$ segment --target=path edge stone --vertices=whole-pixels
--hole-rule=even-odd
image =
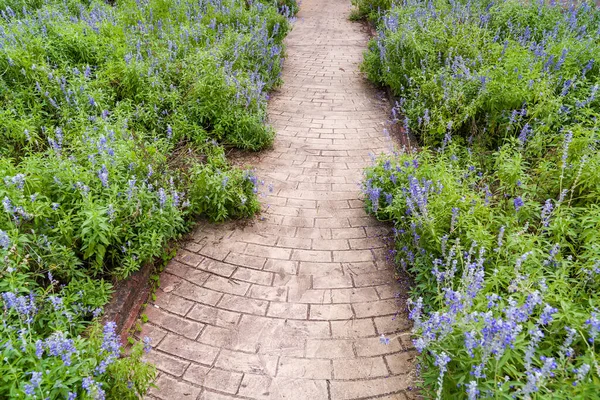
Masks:
[[[150,277],[157,268],[157,263],[149,262],[144,265],[137,271],[127,278],[117,282],[114,286],[114,292],[109,302],[104,308],[104,314],[102,318],[103,323],[112,321],[116,323],[117,327],[116,331],[120,338],[122,344],[126,345],[131,330],[134,326],[151,292]]]

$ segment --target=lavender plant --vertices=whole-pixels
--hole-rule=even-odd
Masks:
[[[380,34],[366,55],[365,66],[371,78],[392,88],[401,97],[394,115],[421,140],[421,150],[403,149],[380,159],[366,171],[364,187],[368,209],[380,219],[393,221],[396,243],[394,254],[399,266],[413,276],[415,283],[409,312],[414,324],[414,344],[420,355],[420,382],[424,392],[433,398],[595,398],[600,379],[598,335],[600,244],[598,123],[595,94],[599,76],[593,60],[598,51],[598,8],[585,3],[564,8],[542,2],[535,4],[509,1],[496,4],[489,2],[406,2],[403,7],[394,7],[381,19]]]
[[[0,329],[0,349],[5,361],[0,368],[0,398],[132,398],[144,394],[153,378],[153,369],[141,362],[141,343],[130,357],[122,358],[110,324],[103,332],[95,321],[109,297],[111,279],[122,279],[163,254],[167,242],[183,234],[199,216],[214,220],[252,216],[259,208],[257,194],[260,183],[250,171],[231,166],[225,158],[225,147],[259,150],[271,144],[274,132],[266,122],[267,92],[279,84],[284,51],[283,41],[297,8],[294,0],[274,1],[217,0],[192,2],[155,0],[107,2],[100,1],[4,0],[0,2],[0,202],[0,302],[4,324]]]
[[[104,281],[74,280],[63,286],[49,272],[44,280],[44,285],[34,284],[41,279],[30,271],[30,256],[18,253],[16,245],[9,244],[0,249],[0,255],[6,268],[0,272],[0,305],[4,322],[0,326],[0,354],[3,360],[0,370],[0,398],[100,399],[120,397],[134,399],[145,394],[155,375],[155,367],[142,361],[143,351],[150,351],[150,347],[138,342],[131,350],[128,358],[121,358],[122,352],[120,340],[115,331],[114,322],[102,326],[92,318],[99,316],[110,293],[110,285]]]

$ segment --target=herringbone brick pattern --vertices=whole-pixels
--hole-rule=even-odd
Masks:
[[[263,199],[265,212],[254,221],[243,226],[238,222],[200,226],[163,272],[156,301],[147,308],[148,322],[141,333],[151,337],[155,348],[147,357],[157,365],[160,373],[152,398],[228,400],[237,399],[406,399],[414,355],[409,341],[408,322],[399,316],[392,267],[385,261],[386,250],[381,236],[388,230],[365,213],[358,189],[363,167],[370,163],[370,154],[386,151],[389,145],[382,132],[387,115],[386,107],[363,78],[358,69],[368,37],[360,25],[348,22],[349,0],[304,0],[293,31],[287,39],[288,57],[284,66],[284,85],[270,100],[269,116],[278,133],[274,148],[256,157],[257,175],[274,186]],[[378,342],[381,333],[396,336],[388,346]]]

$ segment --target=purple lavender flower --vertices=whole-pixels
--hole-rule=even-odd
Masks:
[[[560,194],[559,197],[558,203],[562,203],[564,200],[569,191],[568,189],[563,189]],[[564,166],[563,167],[564,169]]]
[[[82,381],[82,388],[87,391],[88,395],[92,395],[96,385],[96,382],[90,377],[84,377]]]
[[[376,187],[374,187],[369,190],[368,191],[369,199],[371,202],[372,207],[374,212],[378,211],[379,205],[379,200],[381,193],[381,189]]]
[[[468,400],[475,400],[477,399],[480,392],[478,389],[478,386],[476,381],[471,381],[466,385],[467,397],[468,395]]]
[[[591,312],[591,314],[590,318],[585,321],[585,324],[588,325],[588,332],[589,336],[588,341],[591,343],[595,343],[596,336],[597,337],[600,333],[600,321],[598,312]]]
[[[111,222],[114,218],[115,210],[113,205],[111,204],[109,204],[106,211],[108,217]]]
[[[450,121],[448,124],[447,131],[442,142],[442,152],[452,141],[452,136],[450,131],[452,126],[452,122]]]
[[[152,341],[152,339],[151,338],[146,336],[146,337],[143,338],[144,348],[144,352],[148,353],[151,351],[152,347],[151,343]]]
[[[464,302],[463,295],[459,292],[453,290],[449,288],[444,288],[444,300],[449,309],[451,313],[457,314],[464,309]]]
[[[540,356],[540,359],[543,363],[543,365],[539,372],[542,376],[547,377],[553,377],[554,375],[553,371],[557,368],[557,363],[556,363],[554,358],[542,356]]]
[[[506,320],[499,318],[495,318],[492,313],[489,311],[483,314],[484,327],[481,329],[482,337],[481,346],[485,354],[495,356],[498,361],[501,358],[506,348],[513,348],[518,335],[523,327],[507,314]]]
[[[409,318],[414,322],[415,327],[418,327],[420,323],[422,311],[423,309],[423,301],[422,297],[420,297],[415,301],[411,301],[412,307],[410,310],[409,314]]]
[[[503,238],[505,230],[505,226],[501,226],[499,230],[498,236],[497,239],[497,246],[494,250],[495,252],[499,252],[503,244]]]
[[[134,176],[132,179],[128,180],[128,188],[126,192],[127,198],[128,200],[132,200],[131,199],[135,190],[136,183],[136,179]]]
[[[388,205],[391,205],[393,202],[393,195],[389,193],[384,193],[385,197],[385,200]]]
[[[449,229],[453,230],[455,226],[458,219],[459,213],[460,212],[459,208],[455,207],[452,207],[451,212],[451,228]]]
[[[568,49],[564,48],[566,49],[563,49],[560,57],[554,67],[555,70],[559,70],[561,68],[565,61],[568,51]]]
[[[440,371],[438,378],[438,383],[437,398],[440,399],[443,386],[443,380],[445,373],[447,370],[447,365],[451,360],[447,353],[443,352],[439,353],[432,352],[435,358],[434,365],[438,367]]]
[[[531,133],[533,131],[529,124],[530,123],[526,123],[522,129],[518,138],[521,143],[521,145],[524,145],[526,142],[528,138],[528,137]]]
[[[572,357],[574,353],[574,351],[572,347],[571,346],[574,341],[577,331],[574,329],[566,325],[565,330],[567,331],[567,335],[561,347],[561,351],[564,355],[566,357]]]
[[[464,340],[465,348],[471,358],[474,358],[475,354],[474,355],[474,350],[478,347],[479,343],[477,339],[476,338],[476,333],[473,331],[468,331],[463,333],[465,338]]]
[[[488,309],[495,307],[497,302],[500,298],[501,297],[494,293],[493,293],[489,295],[486,295],[486,299],[488,300],[488,306],[487,304]]]
[[[62,298],[57,296],[52,295],[48,297],[48,298],[53,307],[56,312],[60,312],[62,310],[63,304],[63,300]]]
[[[556,260],[556,256],[558,253],[560,249],[560,244],[555,244],[552,248],[549,253],[549,257],[543,263],[543,265],[547,266],[551,265],[555,265],[557,264]]]
[[[41,383],[42,377],[42,372],[31,372],[32,378],[31,376],[30,384],[25,384],[24,389],[25,393],[29,396],[33,396],[35,392],[35,389],[39,387]]]
[[[470,373],[473,376],[478,379],[483,379],[487,377],[485,373],[484,374],[485,366],[485,361],[476,365],[472,365],[472,369]]]
[[[544,65],[543,68],[544,71],[549,71],[550,69],[554,64],[554,56],[552,55],[550,55],[548,59]]]
[[[547,304],[546,304],[540,317],[539,322],[542,325],[547,325],[552,322],[553,319],[552,315],[558,312],[558,309],[554,308]]]
[[[162,188],[161,187],[158,191],[159,204],[160,208],[163,208],[165,205],[167,200],[167,196],[165,190]]]
[[[432,187],[432,181],[423,179],[422,183],[415,176],[409,176],[408,178],[409,186],[407,190],[405,189],[406,196],[407,210],[408,213],[416,215],[420,213],[422,216],[427,217],[428,213],[427,206],[429,193]]]
[[[423,116],[423,120],[426,126],[427,125],[428,125],[430,121],[429,110],[430,109],[425,109],[425,111]]]
[[[382,333],[379,339],[381,344],[388,345],[390,344],[390,339],[388,338],[383,334]]]
[[[59,126],[55,130],[55,139],[48,137],[48,142],[55,152],[56,154],[60,155],[62,148],[62,143],[63,139],[62,130]]]
[[[120,340],[116,332],[116,324],[113,322],[107,322],[104,327],[103,332],[103,341],[101,347],[102,350],[108,354],[117,357],[119,356],[121,347]]]
[[[7,309],[16,311],[19,316],[24,319],[26,323],[31,323],[38,310],[35,300],[35,296],[33,292],[30,292],[29,296],[18,296],[12,292],[6,292],[2,293],[2,299],[3,299],[5,308]]]
[[[590,59],[582,71],[582,76],[585,76],[592,68],[594,64],[594,59]]]
[[[578,368],[573,369],[573,372],[576,373],[576,378],[574,382],[573,381],[573,386],[576,386],[585,379],[589,372],[591,368],[589,364],[584,363]]]
[[[44,352],[43,341],[38,339],[35,344],[35,349],[36,347],[35,353],[37,358],[40,359],[42,358]]]
[[[100,169],[98,172],[98,177],[100,180],[103,187],[109,187],[108,176],[109,174],[106,165],[102,165],[101,171]]]
[[[520,116],[520,114],[518,110],[513,110],[510,117],[509,121],[509,125],[513,125]]]
[[[562,92],[561,90],[561,95],[565,97],[568,93],[573,84],[575,78],[573,79],[569,79],[564,82]]]
[[[541,216],[542,225],[546,228],[549,224],[549,222],[550,216],[554,207],[552,203],[551,199],[547,199],[542,209]]]
[[[521,197],[517,197],[513,200],[514,206],[516,211],[520,211],[519,210],[524,204],[524,203]]]
[[[7,186],[14,185],[17,189],[21,190],[24,188],[25,182],[25,175],[23,174],[18,174],[12,177],[6,177],[5,176],[4,181]]]
[[[539,378],[538,374],[535,373],[529,370],[526,371],[527,381],[525,385],[522,390],[522,392],[526,397],[524,398],[530,398],[531,393],[536,393],[539,389],[537,385],[538,385]]]
[[[529,343],[525,352],[524,360],[525,368],[530,371],[531,367],[531,363],[536,349],[539,343],[544,336],[543,332],[537,326],[529,332],[531,338]]]
[[[7,250],[9,249],[11,245],[11,241],[7,233],[4,231],[0,229],[0,248],[4,248],[2,249]]]
[[[172,198],[172,202],[175,207],[179,207],[180,202],[181,198],[180,193],[174,190],[171,193]]]
[[[73,354],[77,353],[77,350],[72,339],[68,339],[63,332],[57,331],[45,340],[45,346],[50,356],[60,356],[63,362],[67,366],[71,366],[71,358]]]

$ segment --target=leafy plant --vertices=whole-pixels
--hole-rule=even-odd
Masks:
[[[256,197],[259,183],[251,173],[229,165],[224,155],[224,145],[257,151],[271,145],[275,133],[266,122],[266,93],[280,83],[284,39],[297,8],[295,1],[268,1],[221,0],[208,2],[174,2],[162,0],[105,2],[95,0],[41,1],[1,0],[0,5],[0,106],[0,259],[0,301],[5,321],[0,330],[0,348],[5,362],[0,367],[0,397],[73,398],[135,398],[144,395],[154,375],[154,369],[141,361],[142,345],[135,345],[127,357],[121,357],[112,325],[100,327],[95,319],[110,296],[109,280],[126,278],[146,263],[165,256],[167,242],[183,234],[198,217],[214,220],[251,216],[260,208]],[[59,342],[60,350],[50,347]]]
[[[598,127],[596,98],[599,76],[595,63],[599,32],[587,28],[598,24],[599,9],[584,3],[565,10],[554,5],[513,2],[408,2],[392,9],[381,19],[379,37],[372,42],[363,66],[372,80],[390,86],[400,98],[394,112],[397,121],[416,134],[422,146],[419,152],[407,148],[380,160],[367,170],[364,186],[368,210],[380,219],[394,221],[396,246],[393,252],[399,266],[415,277],[410,315],[414,322],[415,346],[420,353],[420,384],[427,395],[438,398],[593,398],[600,379],[598,366],[600,243]]]

